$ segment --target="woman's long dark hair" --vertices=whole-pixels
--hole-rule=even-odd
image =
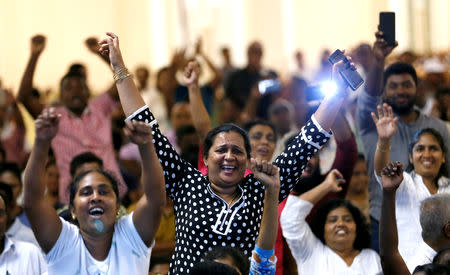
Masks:
[[[317,211],[311,224],[311,228],[316,237],[320,239],[322,243],[326,245],[324,237],[324,228],[326,221],[328,215],[331,211],[340,207],[344,207],[349,210],[351,214],[356,225],[356,237],[353,246],[355,249],[360,250],[370,247],[370,237],[369,228],[366,222],[364,217],[358,208],[357,208],[347,200],[339,199],[332,199],[322,204]]]
[[[443,153],[445,159],[447,155],[447,149],[444,142],[442,135],[436,129],[432,128],[425,128],[418,131],[414,134],[413,141],[409,144],[408,148],[408,152],[410,156],[412,156],[414,147],[418,142],[421,136],[425,134],[429,134],[433,136],[437,141]],[[438,179],[442,176],[448,177],[447,165],[445,161],[441,166],[439,171],[438,174],[437,179]],[[414,166],[410,161],[405,171],[410,172],[414,170]]]

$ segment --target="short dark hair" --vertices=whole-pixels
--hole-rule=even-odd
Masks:
[[[70,165],[70,173],[73,178],[75,175],[76,170],[81,166],[86,163],[90,163],[94,162],[99,164],[101,170],[102,169],[103,169],[103,160],[93,153],[88,151],[77,155],[71,160]]]
[[[275,126],[270,122],[263,120],[253,120],[255,121],[251,121],[243,125],[243,129],[247,132],[247,135],[253,127],[259,125],[263,125],[271,128],[274,134],[275,139],[277,135],[276,134]]]
[[[205,261],[213,261],[218,259],[222,259],[230,257],[234,266],[238,268],[242,275],[243,274],[249,274],[250,266],[249,261],[247,258],[239,249],[228,246],[219,246],[214,248],[205,255],[203,259]]]
[[[212,275],[210,274],[219,275],[238,275],[239,273],[232,267],[228,265],[221,263],[213,261],[207,261],[205,262],[199,262],[197,263],[191,268],[190,273],[192,275]]]
[[[21,176],[21,170],[17,164],[13,162],[5,162],[0,164],[0,175],[6,172],[11,172],[15,177],[19,179],[20,183],[22,183]]]
[[[75,177],[75,179],[73,179],[69,185],[70,198],[69,205],[73,207],[73,201],[77,193],[80,181],[86,176],[91,173],[98,173],[102,175],[107,178],[107,179],[111,184],[113,190],[115,194],[117,199],[117,203],[120,203],[119,199],[118,182],[114,175],[111,172],[103,170],[95,169],[94,170],[90,170],[82,172]]]
[[[84,69],[86,68],[83,64],[79,63],[74,63],[70,65],[68,72],[71,73],[79,73]]]
[[[415,268],[412,274],[414,274],[418,272],[423,272],[427,275],[449,275],[450,273],[450,268],[447,266],[442,265],[438,264],[430,263],[428,264],[420,265]]]
[[[220,133],[225,132],[235,132],[242,136],[242,137],[244,141],[244,145],[246,152],[247,158],[249,159],[250,158],[250,154],[251,148],[249,139],[247,134],[245,130],[235,124],[231,123],[226,123],[213,129],[209,131],[205,138],[203,145],[204,150],[203,152],[203,156],[207,158],[209,151],[213,144],[216,136]]]
[[[69,71],[63,76],[60,82],[60,91],[61,93],[63,89],[63,85],[66,80],[70,78],[77,78],[81,80],[84,86],[88,91],[89,89],[87,85],[86,80],[86,79],[84,75],[78,71]]]
[[[414,146],[416,145],[422,135],[427,134],[434,136],[442,150],[444,157],[446,157],[447,153],[447,147],[446,147],[442,136],[439,131],[433,128],[425,128],[416,132],[413,137],[412,141],[409,145],[408,148],[408,152],[411,156],[412,155]],[[438,179],[442,176],[448,177],[447,164],[445,161],[441,166],[438,175]],[[414,170],[414,168],[413,164],[409,162],[409,163],[406,169],[407,172],[410,172]]]
[[[366,222],[364,217],[358,208],[357,208],[347,200],[339,199],[333,199],[323,203],[318,209],[313,219],[311,226],[311,228],[316,237],[320,239],[322,243],[326,245],[324,237],[324,228],[326,221],[328,215],[331,211],[340,207],[345,207],[351,214],[356,225],[356,237],[353,246],[355,249],[360,250],[370,247],[370,237],[369,228]]]
[[[387,67],[385,71],[384,70],[383,83],[383,87],[385,87],[387,82],[387,79],[392,75],[405,74],[409,74],[413,79],[416,86],[417,86],[418,82],[417,74],[416,71],[413,66],[407,63],[400,62],[396,62]]]

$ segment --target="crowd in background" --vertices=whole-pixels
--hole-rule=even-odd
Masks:
[[[247,263],[257,237],[267,227],[278,228],[273,253],[266,258],[275,274],[450,274],[450,183],[448,171],[450,136],[450,52],[423,54],[393,51],[397,45],[387,45],[379,31],[373,44],[362,43],[346,51],[365,82],[356,92],[349,89],[339,95],[342,101],[327,130],[320,121],[322,103],[332,96],[323,91],[322,84],[331,79],[333,67],[329,60],[330,50],[324,50],[317,71],[307,68],[301,50],[293,54],[297,68],[288,75],[280,75],[264,62],[264,51],[271,51],[255,40],[247,47],[247,64],[241,68],[234,66],[230,49],[225,46],[220,50],[223,60],[213,60],[205,54],[200,38],[194,46],[194,55],[188,55],[185,49],[176,51],[167,65],[161,68],[138,67],[129,72],[115,64],[111,46],[89,36],[84,45],[113,69],[115,79],[107,90],[94,98],[87,84],[89,64],[68,64],[67,74],[59,81],[59,96],[50,102],[48,92],[38,90],[33,78],[40,66],[39,58],[47,45],[45,34],[31,37],[29,57],[18,92],[0,88],[0,269],[20,262],[11,260],[13,251],[28,251],[20,257],[34,264],[25,274],[43,274],[48,261],[54,262],[59,250],[78,248],[63,245],[55,232],[45,232],[43,222],[54,224],[51,228],[62,235],[73,229],[68,225],[33,217],[40,200],[28,199],[42,190],[42,200],[51,205],[62,220],[78,225],[72,182],[80,182],[91,171],[108,171],[116,181],[118,204],[116,216],[127,238],[142,238],[144,246],[133,246],[136,251],[152,247],[148,274],[183,274],[197,263],[218,260],[228,263],[242,274],[254,269],[255,262]],[[202,193],[184,191],[214,183],[210,150],[221,133],[211,136],[211,129],[231,123],[243,128],[249,139],[248,156],[263,161],[247,166],[238,183],[257,186],[249,191],[242,187],[228,197],[219,195],[229,207],[231,219],[225,211],[204,215],[214,217],[211,231],[197,231],[205,241],[204,250],[188,228]],[[133,103],[127,87],[120,87],[131,74],[141,97],[153,115],[142,118],[145,110],[127,106]],[[160,172],[151,160],[158,157],[165,180],[166,200],[157,200],[154,192],[158,176],[146,175],[147,169]],[[29,144],[22,115],[25,110],[36,120],[37,143]],[[235,219],[248,219],[252,221],[245,241],[229,229]],[[266,210],[278,199],[278,223],[267,225]],[[285,165],[295,153],[305,156],[305,164],[298,164],[300,175],[294,177],[294,166]],[[281,84],[266,92],[259,84],[263,80],[275,80]],[[158,226],[136,223],[136,215],[160,221]],[[153,127],[152,134],[140,126],[125,124],[130,120],[145,122]],[[199,169],[199,174],[180,174],[178,165]],[[199,196],[189,217],[185,198]],[[133,235],[129,220],[119,219],[133,213],[134,225],[139,235]],[[152,135],[155,144],[154,148],[138,137]],[[260,174],[279,177],[280,183],[265,180]],[[205,232],[225,237],[207,241]],[[141,213],[151,205],[159,214]],[[315,131],[324,134],[324,140],[314,140]],[[101,266],[101,261],[89,250],[94,259],[92,265]],[[280,176],[268,165],[273,163],[280,168]],[[232,207],[242,203],[245,215]],[[94,274],[116,274],[106,268]],[[198,84],[204,70],[209,78]],[[180,157],[184,162],[172,161],[172,154]],[[48,137],[43,128],[56,131]],[[34,178],[39,178],[43,189],[39,189]],[[219,168],[232,171],[238,168],[230,166]],[[53,235],[53,242],[43,237]],[[213,145],[205,146],[209,137]],[[253,171],[257,180],[248,176]]]

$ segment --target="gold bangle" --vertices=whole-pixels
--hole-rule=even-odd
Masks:
[[[122,80],[131,76],[131,74],[126,67],[122,67],[118,69],[117,69],[114,74],[113,76],[115,83],[116,83]]]
[[[383,147],[381,146],[377,143],[377,150],[383,153],[386,153],[390,152],[391,147],[389,144],[387,147]]]

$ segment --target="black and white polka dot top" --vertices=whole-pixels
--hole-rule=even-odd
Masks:
[[[247,175],[239,186],[241,193],[240,198],[229,207],[227,203],[213,192],[207,177],[186,161],[180,158],[165,136],[161,134],[157,123],[148,107],[144,106],[126,119],[142,121],[150,124],[153,129],[153,142],[160,162],[163,168],[167,194],[173,199],[175,214],[176,238],[176,245],[170,268],[172,274],[187,274],[192,266],[202,258],[206,252],[217,246],[228,246],[237,247],[249,257],[256,241],[262,217],[264,194],[264,185],[254,178],[253,174]],[[281,184],[279,200],[282,201],[288,194],[298,180],[307,162],[320,147],[327,142],[331,134],[323,130],[313,117],[312,117],[282,154],[276,159],[275,163],[280,169],[280,180]]]

